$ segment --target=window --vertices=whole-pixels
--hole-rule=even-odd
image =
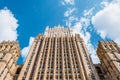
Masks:
[[[110,49],[112,49],[112,45],[109,45]]]
[[[118,62],[119,67],[120,66],[120,62]]]

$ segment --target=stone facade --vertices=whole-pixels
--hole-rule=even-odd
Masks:
[[[16,65],[17,60],[20,54],[19,44],[15,41],[9,42],[11,41],[2,41],[4,42],[0,43],[0,80],[13,80],[17,69],[18,67],[18,65]]]
[[[85,44],[83,39],[81,38],[79,34],[75,34],[74,36],[69,28],[65,28],[58,26],[59,27],[51,28],[47,28],[45,32],[44,36],[40,35],[37,36],[34,41],[29,52],[29,54],[27,58],[20,74],[18,78],[18,80],[99,80],[97,74],[93,65],[91,61],[89,56],[88,51]]]
[[[120,47],[113,41],[100,41],[98,45],[97,52],[97,54],[100,60],[102,69],[103,69],[105,78],[107,80],[120,80]]]
[[[120,80],[120,47],[113,41],[100,41],[98,45],[97,52],[97,54],[99,58],[101,63],[99,64],[93,64],[90,58],[90,56],[84,41],[79,34],[75,34],[75,35],[72,34],[72,30],[70,28],[66,28],[59,26],[58,27],[50,28],[46,28],[45,34],[43,35],[39,34],[35,39],[29,51],[29,53],[23,66],[21,65],[17,65],[16,63],[18,58],[20,54],[20,51],[18,42],[14,41],[10,42],[11,41],[3,41],[0,45],[0,80]]]
[[[98,74],[100,80],[106,80],[104,76],[104,72],[101,66],[101,64],[94,64],[96,70]]]

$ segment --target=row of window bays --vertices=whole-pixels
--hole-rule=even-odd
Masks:
[[[43,38],[39,41],[43,41],[41,42],[45,41],[45,42],[44,46],[43,51],[45,51],[45,54],[48,50],[49,49],[50,49],[49,52],[50,53],[71,53],[69,52],[73,53],[77,53],[75,51],[75,47],[76,41],[81,41],[79,40],[74,39],[74,37],[67,37],[61,38],[57,38],[51,37],[53,38],[48,37],[47,38]],[[82,44],[82,41],[79,43]],[[37,46],[36,44],[35,48]],[[42,46],[41,45],[41,47],[42,47]],[[76,47],[77,47],[77,46],[76,45]],[[56,52],[55,51],[56,49]]]
[[[57,64],[62,65],[63,63],[62,62],[64,59],[64,64],[68,63],[67,64],[69,65],[70,64],[68,60],[70,59],[70,55],[73,62],[72,64],[76,64],[78,67],[78,63],[79,63],[77,59],[77,57],[78,57],[76,53],[75,46],[76,42],[74,45],[74,42],[71,40],[75,40],[71,37],[68,38],[68,37],[61,39],[63,38],[51,38],[51,41],[49,37],[48,36],[45,40],[45,42],[42,55],[41,58],[41,63],[42,65],[42,61],[44,61],[43,64],[44,66],[46,61],[47,60],[43,60],[44,59],[48,58],[47,57],[48,52],[50,54],[49,57],[48,61],[49,60],[48,64],[54,64],[54,60],[56,56],[56,64],[59,65]],[[88,63],[89,64],[87,57],[87,55],[82,43],[82,41],[80,44],[82,49],[82,53],[83,53],[86,59],[86,60]],[[55,43],[56,44],[60,46],[65,46],[65,48],[60,47],[58,48],[55,47]],[[35,50],[35,49],[37,45],[36,43],[34,50]],[[49,51],[48,49],[48,46],[50,46],[52,47],[49,47]],[[79,58],[80,56],[81,52],[80,54],[79,52]],[[63,54],[64,57],[62,57]],[[69,44],[69,49],[68,47]],[[56,54],[53,54],[54,53]]]
[[[77,59],[78,56],[77,56],[73,41],[69,41],[70,48],[68,50],[68,47],[66,47],[63,49],[60,47],[58,50],[57,48],[55,53],[55,47],[52,46],[55,45],[55,37],[53,41],[51,41],[52,48],[51,46],[49,51],[48,53],[48,46],[46,49],[46,45],[47,47],[50,43],[50,38],[48,38],[47,40],[46,38],[45,44],[43,50],[42,57],[41,55],[40,69],[44,69],[46,65],[45,66],[46,62],[46,59],[49,52],[48,65],[47,63],[49,69],[52,69],[54,66],[54,61],[56,56],[56,68],[57,70],[62,69],[62,66],[63,64],[65,69],[70,68],[70,65],[73,65],[73,68],[78,69],[79,69],[79,67],[78,63],[79,63]],[[63,45],[68,46],[68,42],[63,41],[63,44],[61,44],[62,42],[61,43],[61,38],[58,38],[57,45]],[[82,47],[83,50],[82,51],[82,52],[85,56],[86,60],[88,62],[88,66],[90,63],[88,61],[86,54],[85,49],[83,49],[85,47]],[[70,57],[71,55],[72,63],[70,63],[70,62]],[[79,57],[80,59],[80,55],[81,53],[79,53]],[[67,38],[63,38],[66,39],[67,41]],[[84,45],[82,44],[81,44],[82,46]],[[64,59],[64,64],[63,62]],[[54,53],[56,54],[53,54]]]
[[[110,75],[109,76],[109,78],[113,79],[115,77],[113,76],[118,76],[119,74],[119,69],[118,69],[120,65],[120,62],[115,54],[119,53],[117,52],[115,52],[111,51],[107,52],[104,50],[99,48],[98,50],[99,54],[98,54],[101,61],[102,66],[105,73],[106,74]],[[114,74],[115,75],[112,74],[113,72]],[[118,78],[118,80],[119,80],[119,79]]]
[[[77,57],[76,50],[74,50],[78,47],[77,46],[76,44],[76,48],[75,47],[76,42],[75,44],[72,40],[74,38],[70,37],[68,38],[67,36],[65,39],[64,37],[62,42],[62,39],[63,38],[57,38],[57,40],[56,42],[56,38],[51,38],[51,41],[50,38],[46,38],[45,41],[45,42],[42,54],[46,53],[44,54],[46,55],[42,55],[42,59],[43,57],[46,58],[48,53],[50,53],[50,54],[52,57],[48,59],[52,59],[52,62],[54,60],[54,56],[56,53],[56,60],[60,60],[61,62],[62,58],[62,54],[65,58],[66,55],[68,59],[71,53],[71,56],[74,56],[75,60],[77,60]],[[86,56],[84,57],[87,57],[85,50],[86,49],[83,49],[85,47],[82,47],[82,53]],[[82,42],[79,43],[83,46]],[[55,47],[55,44],[57,44],[57,47]],[[35,47],[35,49],[37,45],[36,43]],[[49,49],[48,51],[48,47],[49,45]],[[63,61],[65,59],[64,57]],[[68,46],[69,44],[69,48]],[[65,47],[62,47],[63,46]]]
[[[46,39],[45,37],[45,49],[47,49],[49,47],[54,49],[55,48],[68,48],[68,44],[71,48],[71,46],[74,47],[74,41],[75,41],[77,40],[73,37],[68,37],[60,38],[56,38],[52,37],[54,38],[47,37]],[[50,47],[49,45],[50,43]]]
[[[47,58],[47,51],[48,51],[48,47],[47,46],[49,45],[49,42],[50,42],[50,38],[48,38],[45,40],[44,48],[43,48],[44,50],[43,50],[44,52],[42,53],[42,57],[41,57],[41,63],[40,63],[41,65],[43,64],[43,67],[42,67],[44,71],[44,68],[45,68],[45,62],[46,62],[46,60],[42,60]],[[52,61],[53,63],[54,59],[53,58],[50,58],[50,57],[54,57],[55,54],[53,54],[56,51],[53,49],[54,48],[53,45],[56,45],[54,44],[55,42],[51,41],[51,44],[52,44],[52,50],[49,51],[51,53],[49,59],[52,59],[52,60],[49,60],[49,63],[50,63],[50,61]],[[69,57],[68,56],[69,56],[69,54],[67,54],[68,53],[68,47],[66,47],[67,48],[67,50],[65,49],[65,52],[66,54],[63,56],[66,57],[67,62],[65,61],[65,64],[68,63],[68,65],[66,69],[70,69],[70,63],[68,63],[69,61],[68,60],[69,60]],[[60,49],[57,49],[57,53],[56,53],[56,59],[59,59],[59,60],[57,60],[57,64],[58,64],[58,61],[59,61],[60,64],[62,64],[61,59],[62,59],[62,54],[57,54],[57,53],[61,53]],[[35,50],[36,50],[38,44],[38,41],[36,42],[35,46],[34,46],[33,53],[35,53]],[[79,68],[78,68],[78,63],[76,62],[77,60],[74,60],[76,64],[74,66],[76,65],[76,67],[74,67],[77,71]],[[28,65],[29,65],[32,59],[32,56],[35,54],[32,54],[29,62]],[[76,54],[71,54],[74,55],[74,58],[76,59]],[[39,48],[41,48],[42,47],[42,44],[39,45]],[[51,68],[49,69],[51,73],[52,72],[50,69],[52,69],[52,66],[51,66]],[[56,70],[57,70],[57,65],[56,65]],[[54,41],[57,40],[54,38]],[[60,44],[60,40],[59,43],[57,42],[58,44]],[[75,53],[75,50],[74,50],[74,53]],[[50,66],[48,66],[48,69]],[[27,68],[30,67],[28,66]],[[79,73],[79,70],[78,73]],[[43,41],[42,42],[43,43]],[[38,51],[38,52],[40,52]],[[45,55],[43,56],[43,55]],[[43,62],[43,61],[45,61]],[[51,64],[52,65],[52,63]],[[35,67],[35,65],[34,66]],[[29,70],[27,69],[27,70]],[[26,73],[26,71],[25,72]],[[51,39],[52,40],[52,39]],[[66,42],[65,42],[66,43]],[[67,45],[67,44],[66,45]],[[47,47],[47,48],[46,47]],[[74,47],[73,48],[74,48]],[[38,49],[39,50],[39,49]],[[72,52],[73,53],[73,52]],[[37,56],[38,57],[38,56]],[[65,59],[65,58],[64,58]],[[72,58],[73,59],[73,58]],[[66,67],[66,66],[65,66]]]
[[[77,63],[79,63],[77,59],[78,59],[79,56],[80,59],[80,54],[82,54],[78,52],[78,57],[77,54],[77,53],[75,49],[79,49],[78,48],[78,45],[76,45],[76,48],[75,48],[76,40],[74,44],[72,40],[70,42],[70,39],[73,39],[71,38],[69,38],[69,40],[67,38],[64,38],[62,42],[62,39],[63,38],[52,38],[50,41],[50,38],[45,38],[47,39],[42,38],[40,41],[39,49],[38,49],[37,54],[39,54],[38,52],[40,52],[42,46],[43,48],[43,52],[41,54],[42,54],[40,63],[41,65],[40,64],[39,69],[43,69],[44,70],[46,62],[47,56],[49,54],[50,54],[49,57],[48,61],[49,61],[47,65],[49,64],[49,66],[48,67],[50,72],[52,72],[51,68],[52,69],[53,69],[54,59],[55,56],[56,58],[55,57],[56,61],[57,66],[56,64],[56,70],[60,71],[61,67],[62,63],[63,65],[62,61],[64,60],[64,65],[64,69],[70,69],[71,72],[71,66],[70,68],[71,64],[74,65],[73,66],[73,70],[77,70],[75,72],[79,74],[80,73],[79,71],[80,67],[79,69],[80,65]],[[38,40],[34,46],[33,52],[30,59],[28,63],[28,67],[26,68],[29,68],[29,63],[30,65],[33,56],[35,52],[38,45]],[[86,59],[89,65],[88,59],[86,55],[86,52],[83,46],[85,46],[81,43],[83,42],[80,42],[81,47],[82,45],[81,49],[82,47],[82,52],[85,56]],[[65,45],[66,47],[64,48],[60,47],[58,50],[55,45],[55,44],[58,45]],[[71,63],[70,63],[69,59],[70,61],[70,57],[71,55],[72,62],[73,63]],[[37,57],[36,59],[36,64],[37,62]],[[64,56],[64,59],[63,58],[62,56]],[[36,65],[35,63],[34,68]],[[68,46],[68,41],[69,43],[69,44]],[[42,45],[43,43],[45,44],[43,45]],[[51,47],[49,46],[52,45]],[[56,48],[56,53],[55,51]],[[45,41],[45,43],[43,42]],[[59,63],[59,67],[58,65]],[[56,54],[53,54],[54,53]],[[25,72],[26,74],[26,71]],[[69,48],[68,47],[69,46]]]

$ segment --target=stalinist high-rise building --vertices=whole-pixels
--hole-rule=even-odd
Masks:
[[[18,58],[20,54],[20,50],[18,42],[14,41],[4,41],[0,43],[0,80],[120,80],[120,47],[113,41],[99,41],[98,47],[97,50],[97,54],[99,58],[101,63],[99,64],[93,64],[90,58],[90,56],[84,41],[80,35],[78,34],[72,34],[72,30],[70,28],[66,28],[59,26],[52,28],[46,28],[44,35],[39,34],[35,39],[29,51],[29,53],[23,66],[21,65],[16,64]]]
[[[73,35],[71,30],[69,29],[71,28],[66,28],[58,26],[58,27],[51,28],[47,28],[44,35],[38,35],[35,39],[29,51],[29,53],[25,62],[19,75],[17,80],[99,80],[99,79],[96,72],[94,67],[89,56],[89,54],[84,41],[79,34],[77,34]]]

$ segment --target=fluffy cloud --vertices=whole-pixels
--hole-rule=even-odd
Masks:
[[[85,32],[84,34],[83,28],[83,24],[82,26],[81,22],[77,22],[76,24],[75,22],[75,25],[71,27],[72,29],[73,34],[79,33],[80,35],[84,40],[86,44],[89,42],[91,36],[89,32]]]
[[[94,8],[89,9],[91,10],[84,10],[84,14],[82,15],[87,16],[91,16],[94,9]]]
[[[86,44],[92,59],[93,63],[95,63],[95,64],[100,62],[96,54],[96,51],[94,47],[91,43],[91,35],[89,31],[88,33],[88,27],[90,32],[91,30],[92,32],[92,28],[88,26],[91,24],[92,11],[93,13],[94,8],[92,8],[88,10],[84,10],[84,14],[80,17],[77,16],[79,15],[76,15],[78,11],[76,10],[78,9],[75,5],[75,1],[73,0],[63,0],[61,1],[62,5],[64,5],[68,4],[73,6],[67,6],[67,9],[65,13],[64,12],[64,17],[68,18],[64,21],[66,21],[66,26],[70,27],[75,35],[76,32],[77,34],[78,32],[83,39],[84,39],[85,43]]]
[[[74,5],[75,4],[74,0],[62,0],[61,3],[63,5],[67,5],[65,4],[70,5]]]
[[[67,10],[64,14],[65,17],[71,16],[71,15],[75,10],[75,8],[71,8]]]
[[[87,31],[89,24],[90,26],[90,21],[92,13],[92,10],[94,9],[89,9],[91,10],[85,10],[83,15],[84,16],[75,21],[75,24],[71,27],[74,34],[77,33],[79,33],[82,38],[83,38],[88,49],[92,59],[93,63],[97,64],[98,63],[100,62],[96,54],[96,50],[95,49],[91,43],[90,39],[91,37],[91,36],[90,32]],[[68,22],[70,22],[69,19]]]
[[[0,11],[0,42],[4,41],[5,40],[16,40],[18,35],[17,34],[17,30],[16,30],[18,27],[18,22],[17,24],[18,20],[14,17],[14,15],[9,9],[5,8],[1,10]]]
[[[89,24],[90,26],[91,15],[92,17],[92,12],[94,8],[92,8],[89,10],[84,10],[84,13],[82,17],[81,18],[77,17],[75,17],[79,15],[76,15],[77,9],[75,6],[71,6],[73,7],[68,7],[67,11],[64,13],[64,17],[65,17],[68,19],[64,21],[66,21],[66,26],[71,27],[72,30],[74,34],[77,33],[79,33],[82,38],[84,39],[85,43],[86,44],[90,54],[91,54],[91,57],[94,63],[99,63],[99,60],[96,54],[96,51],[91,43],[90,39],[91,37],[91,36],[90,32],[87,31]],[[62,3],[63,5],[67,4],[75,5],[74,0],[66,0],[62,1]],[[72,4],[71,3],[72,1]]]
[[[73,16],[69,16],[67,20],[66,21],[66,26],[70,27],[74,24],[72,23],[75,22],[79,19]]]
[[[17,24],[18,20],[14,17],[14,15],[9,9],[5,8],[1,10],[0,11],[0,42],[5,41],[3,40],[8,40],[13,41],[11,40],[16,40],[18,35],[17,33],[18,23]],[[28,52],[32,43],[34,39],[33,37],[30,37],[29,44],[28,46],[23,48],[21,51],[22,52],[21,55],[23,58],[23,62],[25,60],[27,55],[28,55]]]
[[[74,34],[77,33],[81,34],[80,35],[84,40],[90,54],[92,59],[93,63],[96,64],[100,62],[96,54],[96,50],[95,49],[91,43],[90,38],[91,38],[91,34],[84,29],[87,29],[83,27],[85,26],[83,26],[81,21],[80,21],[76,23],[75,24],[73,27],[71,27]],[[88,23],[87,21],[86,23]]]
[[[103,9],[96,13],[96,15],[92,17],[92,23],[97,31],[98,33],[98,35],[99,33],[101,37],[104,38],[108,37],[114,40],[120,44],[120,36],[119,38],[120,30],[120,0],[115,0],[109,3],[110,2],[102,2],[103,6],[104,6]]]
[[[30,37],[29,41],[29,45],[28,46],[23,48],[21,51],[21,55],[23,59],[23,63],[24,62],[27,56],[31,46],[33,41],[34,41],[34,37]]]

